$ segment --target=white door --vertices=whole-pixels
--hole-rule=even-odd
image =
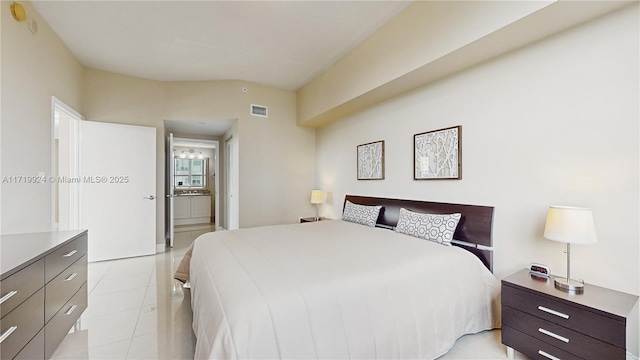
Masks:
[[[175,168],[173,144],[173,133],[170,133],[167,139],[166,161],[167,163],[167,178],[166,185],[167,183],[166,200],[166,218],[168,245],[172,248],[174,245],[174,235],[175,237],[174,228],[174,199],[175,195],[174,188],[174,176]]]
[[[82,121],[81,126],[80,157],[81,187],[81,208],[80,217],[81,227],[89,230],[88,256],[88,261],[97,261],[155,254],[156,208],[156,128],[88,121]]]

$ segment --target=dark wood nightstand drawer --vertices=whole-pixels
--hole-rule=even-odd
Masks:
[[[502,317],[503,325],[512,328],[553,346],[557,348],[585,359],[625,359],[626,354],[623,348],[619,348],[565,327],[515,309],[511,307],[503,305],[502,310]]]
[[[47,283],[57,276],[63,271],[87,253],[87,234],[85,233],[52,253],[46,256],[45,261],[45,282]]]
[[[603,316],[599,314],[539,295],[531,291],[522,290],[511,286],[502,286],[502,305],[514,308],[557,325],[572,329],[583,334],[600,339],[605,342],[624,349],[625,347],[625,332],[626,326],[625,322],[615,320],[610,317]]]
[[[565,360],[583,360],[582,358],[557,348],[547,343],[525,334],[503,324],[502,331],[502,343],[508,346],[516,349],[520,352],[534,359],[546,360],[553,359],[553,357]]]
[[[4,299],[0,304],[1,317],[3,317],[32,295],[38,290],[44,286],[44,260],[40,259],[3,280],[0,284],[1,298]]]

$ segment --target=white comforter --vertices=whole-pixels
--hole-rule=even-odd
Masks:
[[[197,340],[195,359],[344,359],[398,359],[435,358],[447,352],[459,336],[499,327],[499,282],[475,256],[460,248],[445,246],[385,230],[336,220],[302,224],[264,227],[204,234],[195,241],[191,262],[191,279],[193,318],[193,327]]]

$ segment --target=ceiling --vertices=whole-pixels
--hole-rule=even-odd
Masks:
[[[105,0],[101,1],[34,1],[33,5],[83,65],[92,68],[155,80],[165,81],[243,80],[295,91],[319,74],[407,6],[410,1],[121,1]]]
[[[170,133],[187,135],[194,134],[216,136],[223,136],[231,126],[237,120],[233,119],[203,119],[201,120],[165,120],[164,122],[166,131]],[[207,146],[199,146],[203,148]]]

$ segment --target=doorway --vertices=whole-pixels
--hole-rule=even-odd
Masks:
[[[167,242],[170,247],[174,247],[175,243],[183,241],[190,242],[193,234],[214,231],[220,229],[220,187],[219,180],[220,166],[219,162],[220,154],[220,146],[217,140],[196,139],[184,137],[174,137],[171,132],[168,137],[167,162]],[[188,232],[188,237],[184,235]]]
[[[84,117],[56,97],[52,97],[52,127],[51,176],[53,181],[49,181],[52,188],[52,229],[61,230],[79,229],[79,208],[80,204],[79,191],[80,172],[79,167],[80,154],[79,143],[79,126]]]

